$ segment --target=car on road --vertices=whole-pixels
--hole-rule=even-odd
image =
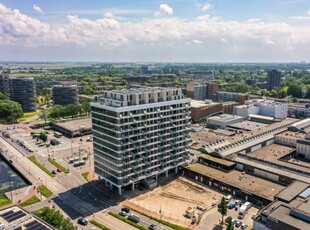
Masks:
[[[124,217],[127,216],[128,213],[124,211],[120,211],[122,212],[119,212],[119,216],[120,215]]]
[[[202,205],[198,205],[197,208],[198,210],[202,211],[206,211],[206,207]]]
[[[56,170],[52,170],[53,175],[54,174],[57,174],[57,171]]]
[[[241,225],[241,229],[243,230],[247,228],[248,226],[248,225],[244,223]]]
[[[130,209],[126,207],[124,207],[120,210],[125,212],[128,213],[130,212]]]
[[[225,199],[226,202],[229,202],[232,198],[232,196],[231,195],[227,195]]]
[[[152,225],[149,225],[148,229],[151,230],[155,230],[156,226],[154,224],[150,224]]]
[[[57,172],[59,173],[63,171],[59,168],[57,168]]]
[[[83,218],[79,218],[77,222],[79,223],[77,224],[83,225],[87,225],[88,223],[88,221],[87,220]]]
[[[243,224],[242,223],[241,221],[236,221],[235,226],[236,227],[238,228],[239,227]]]
[[[229,210],[230,209],[234,209],[235,208],[235,204],[232,203],[228,205]]]

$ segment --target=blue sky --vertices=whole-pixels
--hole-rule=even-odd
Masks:
[[[0,0],[0,60],[39,61],[152,61],[205,62],[234,62],[247,61],[251,62],[288,61],[310,60],[310,0],[180,0],[162,1],[154,0],[150,1],[132,0],[43,0]]]

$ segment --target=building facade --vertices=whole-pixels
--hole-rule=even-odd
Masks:
[[[186,95],[192,99],[198,100],[213,99],[214,95],[216,95],[218,91],[218,84],[209,82],[210,83],[198,84],[191,84],[187,85],[186,90]]]
[[[55,87],[54,85],[51,91],[53,101],[55,105],[65,105],[78,103],[78,89],[76,85],[70,85],[66,86],[60,85],[56,85]]]
[[[282,74],[281,71],[275,70],[270,70],[272,71],[268,71],[267,80],[267,90],[270,91],[275,87],[281,87],[281,78]]]
[[[224,129],[229,125],[237,123],[243,121],[244,119],[243,117],[234,115],[226,114],[222,114],[222,115],[210,117],[207,120],[208,125],[216,127],[223,129]]]
[[[11,100],[18,102],[21,106],[24,112],[31,112],[36,110],[36,89],[35,82],[33,78],[20,77],[17,77],[13,78],[7,78],[3,81],[5,81],[5,86],[4,93],[8,96],[9,96]]]
[[[189,158],[190,104],[190,99],[182,97],[181,89],[171,88],[142,88],[138,89],[105,91],[102,96],[96,98],[91,104],[95,170],[96,174],[105,181],[109,185],[111,189],[117,189],[119,194],[122,194],[122,189],[130,187],[133,189],[138,185],[151,180],[156,181],[159,175],[164,175],[168,176],[169,171],[173,171],[177,172],[179,166],[186,164]]]

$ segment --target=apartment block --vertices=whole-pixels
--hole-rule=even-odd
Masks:
[[[157,181],[159,175],[168,176],[168,172],[177,172],[179,166],[186,165],[189,158],[190,126],[190,99],[184,97],[179,88],[141,88],[137,89],[105,91],[102,96],[96,97],[91,105],[95,170],[96,174],[108,184],[111,189],[117,189],[120,195],[123,189],[129,188],[133,189],[141,183],[147,183],[150,181]]]
[[[55,105],[65,105],[78,103],[78,89],[76,85],[70,85],[66,86],[60,85],[56,85],[55,87],[54,85],[51,91],[52,98]]]
[[[214,95],[217,94],[218,90],[218,84],[214,83],[206,83],[202,84],[188,84],[186,88],[186,95],[192,99],[198,100],[213,99]]]

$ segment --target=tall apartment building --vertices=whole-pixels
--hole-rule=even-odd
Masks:
[[[60,105],[64,105],[78,103],[78,89],[76,85],[67,85],[69,86],[56,85],[55,87],[54,85],[51,91],[52,97],[54,104]]]
[[[188,84],[186,88],[186,95],[192,99],[199,100],[212,99],[213,97],[213,95],[217,94],[218,90],[218,84],[214,83],[206,83],[202,84]]]
[[[181,89],[173,88],[141,88],[137,89],[105,91],[102,96],[96,98],[91,104],[93,136],[95,171],[99,178],[103,178],[107,184],[109,184],[111,189],[117,188],[120,195],[123,188],[130,187],[134,189],[137,184],[151,180],[157,181],[157,177],[162,174],[168,175],[169,171],[177,171],[179,166],[186,164],[189,158],[190,104],[190,99],[182,97]]]
[[[272,71],[268,71],[267,80],[267,90],[271,91],[274,87],[281,87],[281,75],[282,75],[281,71],[275,70],[270,70]]]
[[[6,89],[5,87],[4,92],[6,95],[10,97],[11,100],[18,102],[21,106],[24,112],[28,112],[35,111],[36,109],[36,89],[35,82],[33,78],[20,77],[16,77],[14,78],[7,78],[4,80]]]

